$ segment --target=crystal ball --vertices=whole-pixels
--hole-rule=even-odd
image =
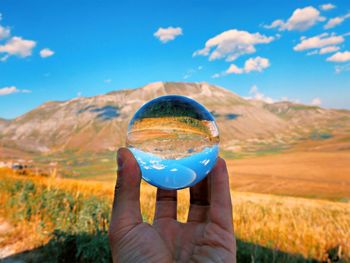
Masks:
[[[140,167],[143,179],[149,183],[157,187],[168,190],[175,189],[180,189],[193,186],[204,178],[211,171],[215,164],[218,155],[219,133],[218,128],[212,115],[206,108],[194,100],[187,97],[175,95],[157,97],[143,105],[135,114],[129,123],[127,135],[127,145],[135,157]]]

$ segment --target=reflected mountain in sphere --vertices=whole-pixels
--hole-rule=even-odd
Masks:
[[[208,110],[194,100],[186,97],[174,95],[169,95],[156,98],[143,105],[135,114],[129,124],[127,136],[127,145],[134,155],[141,169],[143,179],[155,186],[165,189],[179,189],[192,186],[202,180],[211,170],[215,164],[218,154],[219,133],[217,126],[213,117]]]

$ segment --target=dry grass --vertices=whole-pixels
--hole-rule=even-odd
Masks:
[[[229,170],[232,177],[231,184],[232,189],[240,191],[275,194],[329,199],[338,200],[345,200],[350,198],[350,151],[339,151],[337,152],[292,152],[275,155],[271,155],[239,160],[231,160],[227,161]]]
[[[249,193],[232,191],[234,210],[233,214],[234,218],[235,233],[239,239],[264,246],[273,249],[277,249],[289,253],[296,253],[301,254],[308,258],[325,259],[329,249],[340,246],[344,255],[350,259],[350,203],[344,203],[321,200],[297,198],[291,197]],[[114,185],[110,183],[87,182],[65,179],[59,179],[36,177],[29,177],[36,185],[42,185],[48,188],[55,188],[62,189],[75,195],[79,194],[88,196],[95,195],[103,198],[111,203],[113,196]],[[141,198],[142,214],[147,221],[152,221],[154,212],[155,194],[155,188],[143,182],[141,190]],[[188,190],[180,190],[178,201],[178,215],[180,221],[186,221],[188,210]],[[10,177],[14,180],[28,180],[29,178],[11,175],[3,172],[1,177]],[[5,196],[2,195],[0,200],[3,204]]]
[[[233,212],[235,232],[239,239],[249,242],[295,254],[301,254],[305,257],[309,258],[324,259],[328,250],[341,245],[344,254],[350,258],[350,203],[343,203],[320,200],[289,197],[231,191],[234,211]],[[143,214],[148,220],[152,221],[154,211],[155,189],[148,185],[144,184],[142,191],[142,208]],[[180,221],[186,221],[188,210],[188,205],[189,195],[187,190],[180,190],[178,198],[178,215]]]

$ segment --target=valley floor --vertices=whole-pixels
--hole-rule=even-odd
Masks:
[[[305,197],[327,199],[341,201],[350,201],[350,151],[324,152],[305,152],[289,152],[280,154],[263,156],[245,159],[227,161],[231,177],[231,187],[236,191],[240,191]]]

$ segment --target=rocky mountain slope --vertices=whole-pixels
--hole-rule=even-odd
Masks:
[[[9,121],[5,119],[0,118],[0,132],[1,130],[1,129],[8,125]]]
[[[156,82],[137,89],[115,91],[102,95],[91,97],[81,97],[66,101],[56,101],[48,102],[29,112],[11,121],[0,120],[0,151],[6,149],[16,149],[28,152],[53,152],[66,150],[79,151],[92,151],[97,152],[112,151],[125,142],[126,131],[128,123],[136,110],[145,102],[158,96],[170,94],[180,94],[193,98],[207,107],[216,118],[220,131],[221,145],[224,149],[236,151],[243,147],[267,143],[283,144],[306,138],[316,132],[317,134],[340,132],[350,127],[350,111],[325,109],[288,102],[280,102],[272,104],[268,104],[258,101],[247,100],[223,88],[203,83]]]

